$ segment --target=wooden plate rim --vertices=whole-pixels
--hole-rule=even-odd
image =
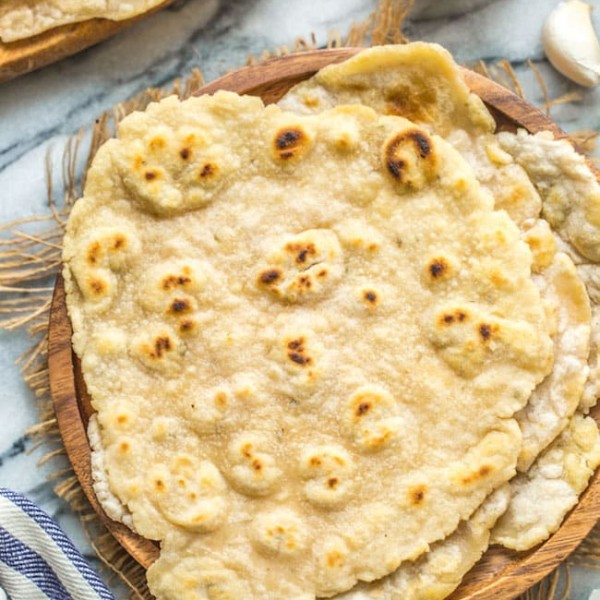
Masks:
[[[147,569],[158,556],[157,544],[137,535],[123,525],[108,518],[94,495],[91,476],[90,451],[76,388],[75,358],[70,343],[72,332],[65,304],[64,282],[60,273],[57,277],[50,315],[48,344],[50,389],[58,424],[67,453],[86,496],[94,509],[112,534],[134,559]],[[566,558],[588,534],[600,516],[600,475],[597,470],[576,506],[567,516],[558,530],[545,543],[526,553],[509,553],[514,561],[489,579],[467,576],[466,581],[451,596],[451,600],[484,600],[500,593],[502,598],[512,598],[522,593],[541,579]],[[342,48],[309,52],[273,59],[232,72],[204,86],[197,94],[213,93],[221,89],[243,93],[267,96],[267,101],[277,100],[289,86],[311,76],[324,66],[345,60],[358,52],[361,48]],[[533,133],[543,130],[551,131],[556,138],[570,138],[545,115],[505,88],[467,69],[462,71],[468,85],[493,111],[497,120],[515,123]],[[600,406],[591,413],[600,424]]]

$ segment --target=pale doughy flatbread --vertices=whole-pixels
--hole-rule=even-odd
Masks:
[[[492,542],[520,551],[529,549],[545,539],[558,529],[566,513],[577,503],[579,495],[584,491],[590,478],[600,463],[600,438],[597,425],[593,419],[578,412],[571,419],[568,426],[557,439],[536,461],[527,473],[520,474],[511,482],[512,498],[507,511],[500,519],[492,532]]]
[[[492,542],[517,550],[528,550],[545,539],[558,529],[566,513],[577,503],[579,496],[585,489],[594,471],[600,464],[600,437],[595,422],[578,411],[569,421],[568,427],[549,447],[526,474],[520,474],[505,487],[500,488],[486,500],[470,519],[462,523],[453,534],[432,546],[430,550],[415,562],[405,562],[392,574],[376,582],[359,584],[352,590],[336,597],[343,600],[440,600],[451,594],[460,584],[464,576],[476,563]],[[495,529],[496,522],[502,515],[502,520]],[[510,496],[515,493],[514,502]]]
[[[133,524],[130,512],[126,508],[116,495],[110,490],[110,482],[105,462],[105,454],[98,423],[97,414],[93,414],[90,419],[88,425],[87,434],[91,450],[91,469],[94,492],[106,515],[115,521],[123,523],[133,529]]]
[[[543,216],[563,240],[570,243],[581,256],[596,263],[600,261],[600,187],[583,156],[579,155],[567,141],[556,141],[550,132],[542,132],[532,136],[520,129],[517,134],[501,133],[496,136],[502,148],[513,156],[518,163],[525,169],[543,198]]]
[[[543,298],[554,313],[555,330],[553,335],[555,359],[552,371],[533,393],[527,405],[517,416],[523,435],[523,442],[519,458],[519,470],[526,471],[533,463],[541,448],[546,448],[555,438],[555,432],[564,430],[580,402],[589,371],[587,362],[590,350],[591,316],[589,298],[584,284],[578,275],[574,264],[566,254],[559,252],[550,264],[535,279]],[[532,234],[530,229],[528,240],[543,238],[538,234]]]
[[[472,101],[450,57],[438,48],[421,44],[410,44],[404,47],[371,49],[344,63],[328,67],[311,79],[296,86],[280,102],[280,106],[308,114],[345,103],[367,105],[382,113],[403,114],[421,121],[423,126],[443,135],[469,162],[482,186],[494,196],[495,206],[507,211],[532,249],[537,282],[554,317],[556,362],[552,374],[535,390],[529,403],[518,416],[524,435],[518,469],[526,471],[544,448],[555,455],[562,439],[551,442],[569,422],[578,404],[587,410],[596,403],[599,393],[598,339],[600,335],[600,311],[595,308],[591,326],[592,341],[590,350],[590,307],[582,279],[587,283],[593,301],[597,304],[591,279],[600,281],[596,265],[580,265],[576,271],[564,254],[557,254],[547,222],[539,219],[540,212],[561,235],[559,246],[579,264],[594,257],[599,247],[598,220],[600,188],[581,157],[566,143],[551,142],[548,135],[532,137],[521,132],[518,137],[505,133],[500,135],[501,144],[491,133],[480,105]],[[531,547],[549,535],[550,527],[539,527],[533,533],[522,531],[512,533],[520,547]],[[560,523],[568,509],[566,503],[558,502],[546,506],[548,522]],[[534,512],[537,497],[519,487],[519,506],[526,512]],[[579,460],[595,466],[595,445],[579,447]],[[419,73],[419,61],[439,66],[436,76]],[[530,472],[530,491],[537,489],[540,470]],[[585,486],[582,479],[572,493],[579,494]],[[456,98],[453,107],[449,108],[447,97]],[[594,427],[593,422],[586,427],[589,433]],[[400,102],[393,101],[399,96],[407,99]],[[584,260],[575,249],[589,257]],[[589,372],[589,377],[582,395],[583,385]]]
[[[1,0],[0,5],[0,39],[4,42],[10,42],[31,37],[58,26],[98,18],[114,20],[122,20],[132,18],[162,4],[165,0],[9,0]]]
[[[438,135],[446,137],[458,129],[477,134],[494,132],[495,123],[480,98],[471,93],[458,72],[458,68],[449,52],[437,44],[416,42],[400,46],[382,46],[370,48],[341,63],[327,66],[311,78],[293,87],[278,103],[283,109],[302,114],[313,114],[342,105],[363,104],[382,114],[402,116]]]
[[[511,507],[502,520],[502,527],[494,531],[494,543],[500,543],[517,550],[526,550],[541,542],[557,529],[566,513],[573,507],[600,461],[600,437],[595,423],[590,419],[583,420],[579,412],[567,420],[568,431],[555,440],[529,471],[514,478],[506,488],[501,488],[486,500],[474,515],[447,538],[434,544],[430,551],[414,562],[405,562],[395,572],[379,581],[368,584],[359,584],[351,591],[339,596],[340,600],[439,600],[452,593],[467,572],[479,559],[490,544],[491,530],[500,516]],[[587,347],[589,340],[589,309],[586,294],[580,289],[581,281],[574,277],[575,266],[564,253],[557,253],[543,278],[537,277],[544,299],[559,295],[561,302],[552,302],[550,306],[557,306],[561,314],[555,316],[555,362],[552,373],[536,389],[529,402],[539,402],[542,418],[547,418],[549,413],[543,410],[544,405],[563,395],[575,396],[573,388],[565,392],[564,385],[576,386],[580,398],[587,370],[581,347]],[[538,225],[528,232],[543,242],[545,230]],[[515,493],[514,506],[510,494]],[[542,248],[544,244],[532,246]]]
[[[452,57],[438,45],[418,43],[371,48],[342,63],[326,67],[312,78],[295,86],[279,103],[282,107],[304,114],[314,114],[326,108],[344,104],[359,104],[368,106],[383,114],[399,114],[413,119],[447,139],[471,165],[479,182],[494,198],[496,208],[505,210],[519,227],[537,257],[533,268],[541,273],[539,285],[547,290],[550,284],[543,282],[545,269],[553,259],[555,249],[539,226],[531,231],[542,210],[542,199],[523,166],[501,147],[493,133],[493,120],[482,102],[469,92]],[[581,395],[581,378],[586,375],[587,345],[582,326],[575,340],[568,330],[574,319],[582,325],[585,315],[558,314],[563,323],[557,325],[562,343],[561,353],[565,360],[541,390],[524,409],[519,417],[524,429],[524,443],[518,466],[519,470],[526,470],[538,454],[560,433],[575,410]],[[559,293],[570,306],[585,304],[585,292],[574,276],[572,291],[565,285]],[[568,168],[564,175],[577,172],[587,183],[592,175],[580,165]],[[569,218],[571,230],[575,232],[585,210],[575,210],[578,216]],[[551,311],[559,314],[561,298],[553,294]],[[580,364],[581,373],[573,380],[571,376]],[[544,160],[538,160],[536,164],[543,170]],[[593,245],[595,239],[592,235],[588,245]],[[583,200],[574,200],[578,207]],[[553,172],[561,171],[558,164]]]
[[[557,529],[566,513],[573,507],[600,461],[600,443],[597,428],[591,419],[581,420],[581,414],[577,413],[566,421],[571,433],[559,436],[528,472],[513,479],[507,489],[502,488],[485,501],[475,514],[447,538],[433,545],[430,551],[413,563],[405,562],[392,574],[377,582],[359,585],[339,598],[347,600],[435,600],[447,597],[460,583],[464,575],[479,559],[490,543],[490,530],[509,505],[511,490],[514,486],[515,504],[503,519],[501,534],[495,536],[494,543],[506,543],[507,547],[522,550],[528,549],[542,541]],[[555,362],[552,373],[537,387],[529,401],[535,408],[521,412],[529,418],[535,418],[536,412],[546,421],[554,415],[544,407],[565,398],[581,398],[583,386],[588,371],[586,361],[589,339],[590,320],[588,296],[571,260],[563,253],[554,254],[548,227],[541,222],[531,226],[525,237],[534,251],[534,266],[544,271],[544,277],[535,277],[543,298],[559,312],[554,315]],[[558,491],[556,501],[552,501],[552,491]],[[540,496],[544,496],[543,509],[540,509]],[[527,422],[520,420],[521,428],[527,428]]]
[[[339,108],[321,116],[303,117],[263,107],[259,100],[221,93],[180,103],[172,97],[122,121],[118,136],[99,151],[87,177],[85,196],[73,208],[65,241],[65,278],[74,342],[98,416],[111,491],[131,512],[134,528],[145,537],[162,540],[161,557],[148,573],[151,588],[161,598],[181,597],[183,585],[201,595],[209,589],[225,598],[310,598],[342,592],[360,579],[371,580],[392,572],[402,561],[414,559],[468,518],[490,493],[514,474],[521,436],[513,416],[552,366],[552,347],[543,305],[531,277],[531,254],[514,224],[480,189],[465,161],[445,142],[399,117],[380,117],[365,107]]]
[[[543,198],[543,213],[558,235],[558,240],[563,250],[569,254],[577,266],[579,276],[585,281],[593,306],[594,313],[590,357],[590,371],[583,397],[583,406],[588,409],[595,405],[600,395],[600,366],[598,360],[600,337],[600,321],[599,315],[600,298],[599,287],[600,275],[600,186],[582,156],[578,154],[568,142],[555,140],[546,132],[531,136],[521,129],[516,135],[504,132],[498,135],[499,143],[527,172]]]
[[[448,596],[457,588],[465,574],[473,567],[488,547],[490,538],[490,531],[498,519],[506,511],[511,496],[510,485],[506,484],[494,492],[468,520],[461,523],[454,533],[447,538],[433,545],[430,550],[416,561],[403,563],[393,574],[370,584],[360,583],[350,591],[337,596],[337,600],[440,600]]]
[[[592,305],[591,332],[591,350],[589,360],[589,375],[576,413],[563,433],[546,451],[527,473],[520,475],[512,482],[515,499],[493,533],[494,541],[517,550],[528,549],[545,539],[558,528],[564,516],[576,503],[594,471],[600,463],[600,445],[596,423],[583,415],[596,404],[600,393],[600,367],[598,363],[598,352],[600,341],[600,268],[597,257],[600,230],[596,216],[600,199],[600,186],[582,157],[565,141],[555,141],[547,133],[530,136],[521,130],[515,135],[504,133],[498,135],[501,146],[524,167],[541,195],[546,217],[556,227],[557,245],[574,259],[578,275],[587,288]]]

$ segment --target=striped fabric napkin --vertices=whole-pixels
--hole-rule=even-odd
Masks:
[[[113,595],[54,521],[38,507],[21,495],[0,487],[0,600],[7,598],[14,600],[115,600]]]

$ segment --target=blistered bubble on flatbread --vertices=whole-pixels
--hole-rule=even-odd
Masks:
[[[270,494],[278,485],[282,472],[277,465],[277,459],[270,450],[269,440],[258,434],[248,432],[240,434],[234,438],[228,447],[228,458],[231,465],[228,474],[231,481],[242,493],[252,496],[260,496]]]
[[[335,234],[330,230],[319,229],[305,231],[297,235],[278,240],[267,251],[265,264],[257,274],[256,285],[262,290],[285,302],[302,302],[317,299],[330,290],[343,275],[344,271],[343,251]]]

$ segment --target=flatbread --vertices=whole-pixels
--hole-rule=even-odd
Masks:
[[[507,152],[523,167],[543,198],[543,215],[557,233],[558,241],[563,250],[569,254],[577,266],[578,273],[585,283],[592,302],[592,309],[594,313],[590,355],[590,370],[583,396],[584,407],[588,409],[595,405],[600,395],[600,366],[598,360],[600,341],[600,320],[598,307],[600,303],[600,224],[600,185],[583,157],[565,140],[554,140],[550,134],[544,132],[531,136],[521,129],[516,135],[503,132],[497,136],[502,149]]]
[[[148,572],[150,586],[159,598],[179,597],[182,588],[234,598],[308,598],[328,596],[392,572],[402,561],[414,559],[468,518],[491,492],[514,475],[521,434],[513,417],[552,367],[552,345],[543,304],[531,277],[531,254],[512,221],[480,189],[469,167],[446,142],[400,117],[381,117],[366,107],[339,108],[322,115],[303,117],[224,92],[180,103],[173,97],[130,116],[120,124],[119,137],[101,147],[88,174],[85,195],[72,210],[64,246],[65,282],[74,343],[98,416],[111,490],[131,513],[134,527],[144,537],[161,540],[161,556]]]
[[[576,436],[563,434],[551,444],[541,460],[525,475],[520,475],[491,495],[468,521],[463,522],[453,534],[433,545],[430,551],[414,562],[405,562],[393,573],[377,582],[357,585],[353,590],[339,596],[340,600],[434,600],[444,598],[452,592],[489,546],[491,535],[490,531],[509,505],[514,483],[515,505],[502,520],[502,535],[495,536],[494,543],[506,543],[507,547],[522,550],[529,549],[556,531],[564,516],[573,506],[600,460],[600,442],[593,422],[581,423],[581,416],[578,412],[576,417],[571,417],[564,422]],[[539,223],[531,227],[526,238],[534,250],[534,265],[541,269],[544,264],[544,277],[535,277],[543,299],[559,311],[551,319],[554,324],[555,360],[552,372],[535,390],[528,403],[534,407],[516,414],[534,418],[538,411],[541,419],[548,419],[551,414],[544,407],[564,398],[581,398],[588,371],[586,360],[589,348],[590,321],[588,296],[571,259],[562,252],[554,253],[551,264],[546,266],[549,244],[547,227]],[[555,503],[551,494],[545,499],[543,512],[539,507],[540,496],[557,488],[560,492]],[[519,420],[521,428],[526,429],[527,421]],[[525,455],[521,449],[520,459]]]
[[[361,583],[350,591],[337,596],[335,600],[441,600],[451,594],[460,584],[464,576],[477,562],[488,547],[490,538],[490,531],[498,519],[507,509],[511,496],[510,485],[506,484],[490,495],[469,520],[462,522],[453,534],[441,541],[434,544],[428,552],[414,562],[405,562],[393,573],[382,579],[369,584]]]
[[[414,562],[404,562],[395,572],[380,580],[369,584],[359,584],[351,591],[337,597],[341,600],[440,600],[450,595],[492,542],[517,550],[527,550],[545,539],[558,528],[565,514],[574,506],[600,461],[600,437],[594,421],[578,412],[567,420],[567,431],[555,439],[527,473],[519,475],[489,497],[468,521],[463,522],[452,535],[434,544],[428,552]],[[543,299],[550,300],[552,296],[560,295],[550,305],[559,307],[560,315],[555,315],[555,362],[552,373],[537,387],[530,400],[542,409],[560,394],[580,398],[587,371],[583,348],[589,346],[589,305],[580,279],[576,277],[574,263],[563,253],[556,253],[544,278],[538,277]],[[541,240],[540,227],[532,227],[530,234]],[[502,515],[501,526],[490,531]],[[547,411],[541,410],[542,418],[549,416]],[[514,505],[510,497],[515,493]],[[527,423],[520,422],[522,429]]]
[[[517,468],[525,472],[533,463],[541,448],[546,448],[556,437],[555,432],[564,430],[580,402],[589,373],[588,360],[590,350],[591,314],[589,298],[584,284],[578,275],[575,265],[565,253],[558,252],[549,266],[534,278],[543,298],[554,313],[555,330],[553,335],[555,359],[552,371],[533,392],[527,406],[516,416],[524,437]],[[541,239],[536,233],[534,238],[528,237],[529,241]]]
[[[585,283],[591,302],[591,345],[588,376],[578,409],[568,427],[526,474],[520,475],[511,483],[515,495],[514,502],[493,532],[493,541],[518,550],[529,549],[546,538],[558,528],[565,514],[574,506],[600,461],[598,429],[594,420],[583,417],[596,403],[600,394],[600,367],[598,361],[600,342],[600,267],[598,263],[598,245],[600,234],[596,213],[600,204],[600,186],[582,156],[578,154],[568,142],[555,140],[546,133],[531,136],[520,130],[516,135],[503,133],[498,136],[501,145],[526,171],[539,192],[543,202],[543,214],[555,228],[558,246],[570,255],[575,263],[578,276]]]
[[[583,156],[574,151],[573,147],[565,140],[555,140],[550,132],[541,132],[533,136],[520,129],[516,134],[500,133],[497,137],[502,149],[509,153],[526,171],[543,198],[543,216],[562,239],[570,244],[583,258],[596,263],[600,262],[600,187]]]
[[[3,0],[0,4],[0,39],[4,42],[10,42],[31,37],[58,26],[79,22],[95,18],[103,18],[117,21],[132,18],[162,4],[165,0],[129,0],[125,2],[118,0]]]
[[[578,411],[571,419],[568,426],[557,439],[538,459],[527,473],[520,474],[511,481],[512,497],[508,509],[492,531],[492,542],[519,551],[529,549],[547,538],[558,529],[566,513],[575,506],[581,493],[585,490],[590,478],[600,463],[600,438],[596,422],[590,417],[586,417]]]
[[[417,121],[423,126],[447,139],[469,163],[482,187],[493,196],[496,208],[505,210],[519,227],[535,255],[534,270],[541,273],[538,283],[542,289],[551,289],[551,282],[544,283],[544,270],[551,262],[555,253],[554,244],[546,242],[551,230],[538,226],[543,201],[526,170],[503,146],[493,133],[494,125],[493,119],[479,98],[470,92],[450,54],[438,45],[416,42],[407,45],[376,47],[364,51],[344,62],[326,67],[310,79],[295,86],[279,102],[279,106],[305,114],[315,114],[326,108],[347,104],[358,104],[368,106],[383,114],[399,114]],[[559,368],[519,415],[524,431],[523,447],[518,466],[519,470],[525,471],[541,451],[560,433],[575,410],[580,398],[581,373],[573,381],[570,374],[580,367],[584,373],[588,350],[582,325],[576,340],[562,334],[562,355],[572,368]],[[566,286],[559,293],[570,306],[586,304],[585,292],[574,274],[572,291]],[[584,314],[572,319],[564,312],[558,315],[563,321],[557,328],[565,333],[575,319],[583,325]],[[549,299],[551,312],[560,313],[561,298],[555,294]],[[568,220],[575,232],[582,216]],[[589,184],[589,168],[586,175],[581,175]],[[570,171],[582,171],[580,164]],[[550,403],[543,399],[549,395],[553,396]],[[510,139],[511,134],[500,134]],[[558,164],[554,171],[561,171]]]
[[[95,495],[104,511],[108,517],[117,522],[120,522],[133,529],[133,523],[131,514],[120,500],[111,490],[107,467],[105,463],[105,454],[98,422],[97,414],[93,414],[90,418],[88,425],[87,432],[88,439],[91,451],[91,465],[92,483]]]
[[[380,114],[401,116],[442,137],[447,137],[457,129],[475,135],[494,132],[495,122],[479,97],[471,93],[458,71],[457,66],[449,52],[437,44],[414,42],[404,45],[376,46],[362,51],[344,62],[327,66],[309,79],[294,86],[278,103],[283,109],[300,114],[314,114],[342,105],[360,104],[371,107]]]
[[[598,229],[600,188],[585,162],[566,142],[553,142],[551,133],[529,136],[524,131],[515,136],[508,133],[492,136],[484,107],[473,101],[451,57],[439,47],[417,43],[404,46],[369,49],[341,64],[329,66],[311,79],[296,86],[280,101],[280,106],[306,114],[314,114],[323,109],[344,104],[363,104],[383,114],[395,113],[414,118],[431,131],[443,135],[470,164],[483,188],[494,196],[495,208],[505,210],[519,227],[534,256],[535,280],[547,302],[549,313],[554,321],[555,366],[551,374],[534,392],[528,404],[517,416],[523,431],[523,444],[518,464],[519,471],[527,471],[544,448],[553,453],[563,442],[555,439],[570,421],[578,405],[587,410],[596,403],[600,390],[599,344],[600,340],[600,310],[594,307],[592,320],[584,280],[595,304],[599,293],[600,272],[595,264],[585,264],[596,257],[600,247]],[[530,547],[550,535],[548,527],[524,533],[520,542],[516,531],[512,544]],[[537,499],[533,483],[525,490],[519,485],[519,506],[527,512],[535,512]],[[567,511],[565,502],[546,505],[549,522],[560,523]],[[420,62],[437,66],[420,71]],[[578,264],[576,271],[564,251]],[[586,450],[581,450],[581,460],[586,460]],[[533,482],[537,478],[536,471],[530,474]],[[393,101],[398,97],[407,99],[401,102]],[[556,254],[557,246],[564,252]]]

